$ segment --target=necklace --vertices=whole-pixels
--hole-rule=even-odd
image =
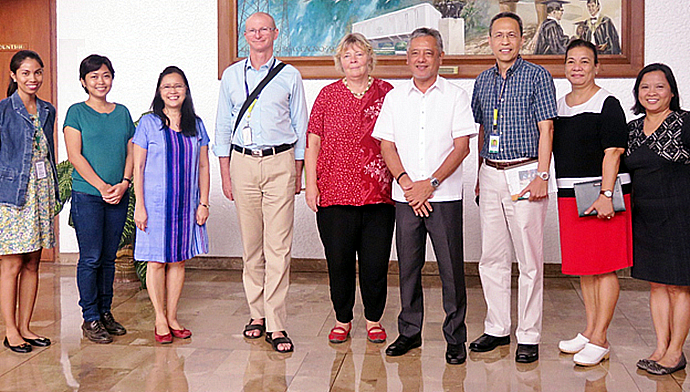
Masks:
[[[362,98],[365,94],[370,88],[373,82],[373,79],[370,75],[368,78],[368,82],[366,87],[363,92],[358,93],[352,90],[348,84],[347,79],[348,78],[343,78],[343,82],[346,88],[357,98]]]

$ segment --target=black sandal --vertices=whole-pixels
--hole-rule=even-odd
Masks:
[[[289,353],[294,351],[294,345],[290,338],[286,335],[288,334],[284,331],[280,331],[285,335],[282,337],[278,337],[274,339],[272,336],[273,332],[266,332],[266,336],[265,338],[267,342],[271,344],[274,350],[279,353]],[[278,346],[281,344],[289,344],[291,348],[284,350],[279,350]]]
[[[255,320],[254,319],[250,319],[249,324],[245,325],[243,333],[243,336],[248,339],[257,339],[261,337],[262,337],[265,332],[265,324],[253,324],[251,323]],[[253,331],[254,331],[256,330],[260,331],[258,335],[253,335],[247,333]]]

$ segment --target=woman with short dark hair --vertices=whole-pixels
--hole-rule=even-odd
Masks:
[[[44,65],[39,55],[33,51],[23,50],[16,53],[10,61],[10,73],[11,79],[7,93],[7,98],[0,101],[0,232],[2,236],[0,243],[0,308],[5,324],[6,334],[3,345],[16,353],[27,353],[32,351],[32,346],[45,347],[51,344],[50,339],[38,335],[31,331],[29,324],[33,313],[38,285],[38,272],[42,248],[52,248],[55,243],[53,224],[57,195],[57,176],[55,164],[53,133],[56,109],[49,103],[38,98],[37,93],[42,85]]]
[[[126,329],[114,319],[111,311],[116,255],[124,227],[128,206],[128,189],[132,181],[132,170],[131,139],[134,133],[134,127],[130,113],[125,106],[107,101],[107,94],[111,91],[114,75],[114,68],[107,56],[89,55],[80,64],[80,83],[88,95],[87,101],[74,104],[68,109],[63,127],[68,158],[74,167],[72,189],[71,213],[79,247],[79,259],[77,267],[77,283],[84,322],[82,328],[85,337],[96,343],[109,343],[113,341],[112,335],[125,335]]]
[[[650,308],[657,339],[656,348],[650,356],[637,362],[637,366],[652,374],[669,374],[686,367],[686,359],[682,351],[690,326],[690,224],[688,220],[690,213],[690,115],[681,109],[678,88],[674,75],[667,65],[656,63],[647,66],[640,71],[634,86],[635,104],[632,111],[643,116],[628,123],[629,135],[625,161],[632,175],[633,229],[633,262],[632,277],[651,282]]]
[[[620,103],[612,94],[598,86],[595,81],[599,66],[596,47],[588,41],[574,40],[567,48],[565,58],[565,75],[573,90],[558,101],[558,116],[554,121],[553,149],[558,187],[558,204],[562,262],[562,273],[569,275],[579,275],[587,322],[585,328],[574,339],[559,341],[559,348],[563,353],[575,354],[572,361],[583,366],[594,366],[608,357],[610,349],[607,337],[607,330],[612,319],[620,291],[616,271],[632,265],[632,243],[630,207],[630,175],[619,168],[622,155],[627,144],[627,131],[625,115]],[[591,216],[580,216],[574,188],[579,184],[593,181],[600,183],[597,197],[586,205],[584,213]],[[612,198],[617,180],[622,186],[626,211],[615,212]]]

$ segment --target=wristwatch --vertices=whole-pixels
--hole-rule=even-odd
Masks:
[[[546,172],[539,172],[537,173],[538,177],[545,181],[548,181],[550,177],[550,175],[548,171],[544,171]]]
[[[430,183],[433,188],[436,189],[440,186],[440,182],[437,178],[433,177],[430,178]]]
[[[607,198],[611,199],[613,195],[613,192],[610,190],[602,190],[601,189],[600,194],[603,195]]]

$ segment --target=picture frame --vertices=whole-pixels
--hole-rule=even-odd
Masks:
[[[644,65],[644,0],[620,0],[620,27],[618,31],[620,39],[620,54],[603,54],[599,56],[601,65],[598,77],[609,78],[634,78]],[[244,44],[244,38],[239,32],[238,26],[242,26],[242,21],[237,20],[242,12],[238,12],[238,0],[218,0],[218,79],[226,67],[243,58],[238,52],[240,44]],[[475,78],[478,74],[494,65],[496,60],[489,54],[470,54],[454,55],[446,54],[439,73],[448,78]],[[335,70],[332,55],[302,56],[283,56],[276,54],[281,60],[296,67],[305,79],[335,79],[343,76]],[[406,63],[406,57],[402,54],[387,56],[377,56],[377,64],[373,74],[377,77],[391,79],[412,77]],[[564,78],[564,58],[562,54],[554,55],[538,55],[522,53],[525,59],[543,66],[556,78]],[[517,3],[526,2],[546,2],[550,0],[475,0]],[[570,6],[586,4],[586,0],[559,1],[574,4]],[[283,0],[283,5],[303,0]],[[254,0],[252,5],[257,7],[260,1]]]

